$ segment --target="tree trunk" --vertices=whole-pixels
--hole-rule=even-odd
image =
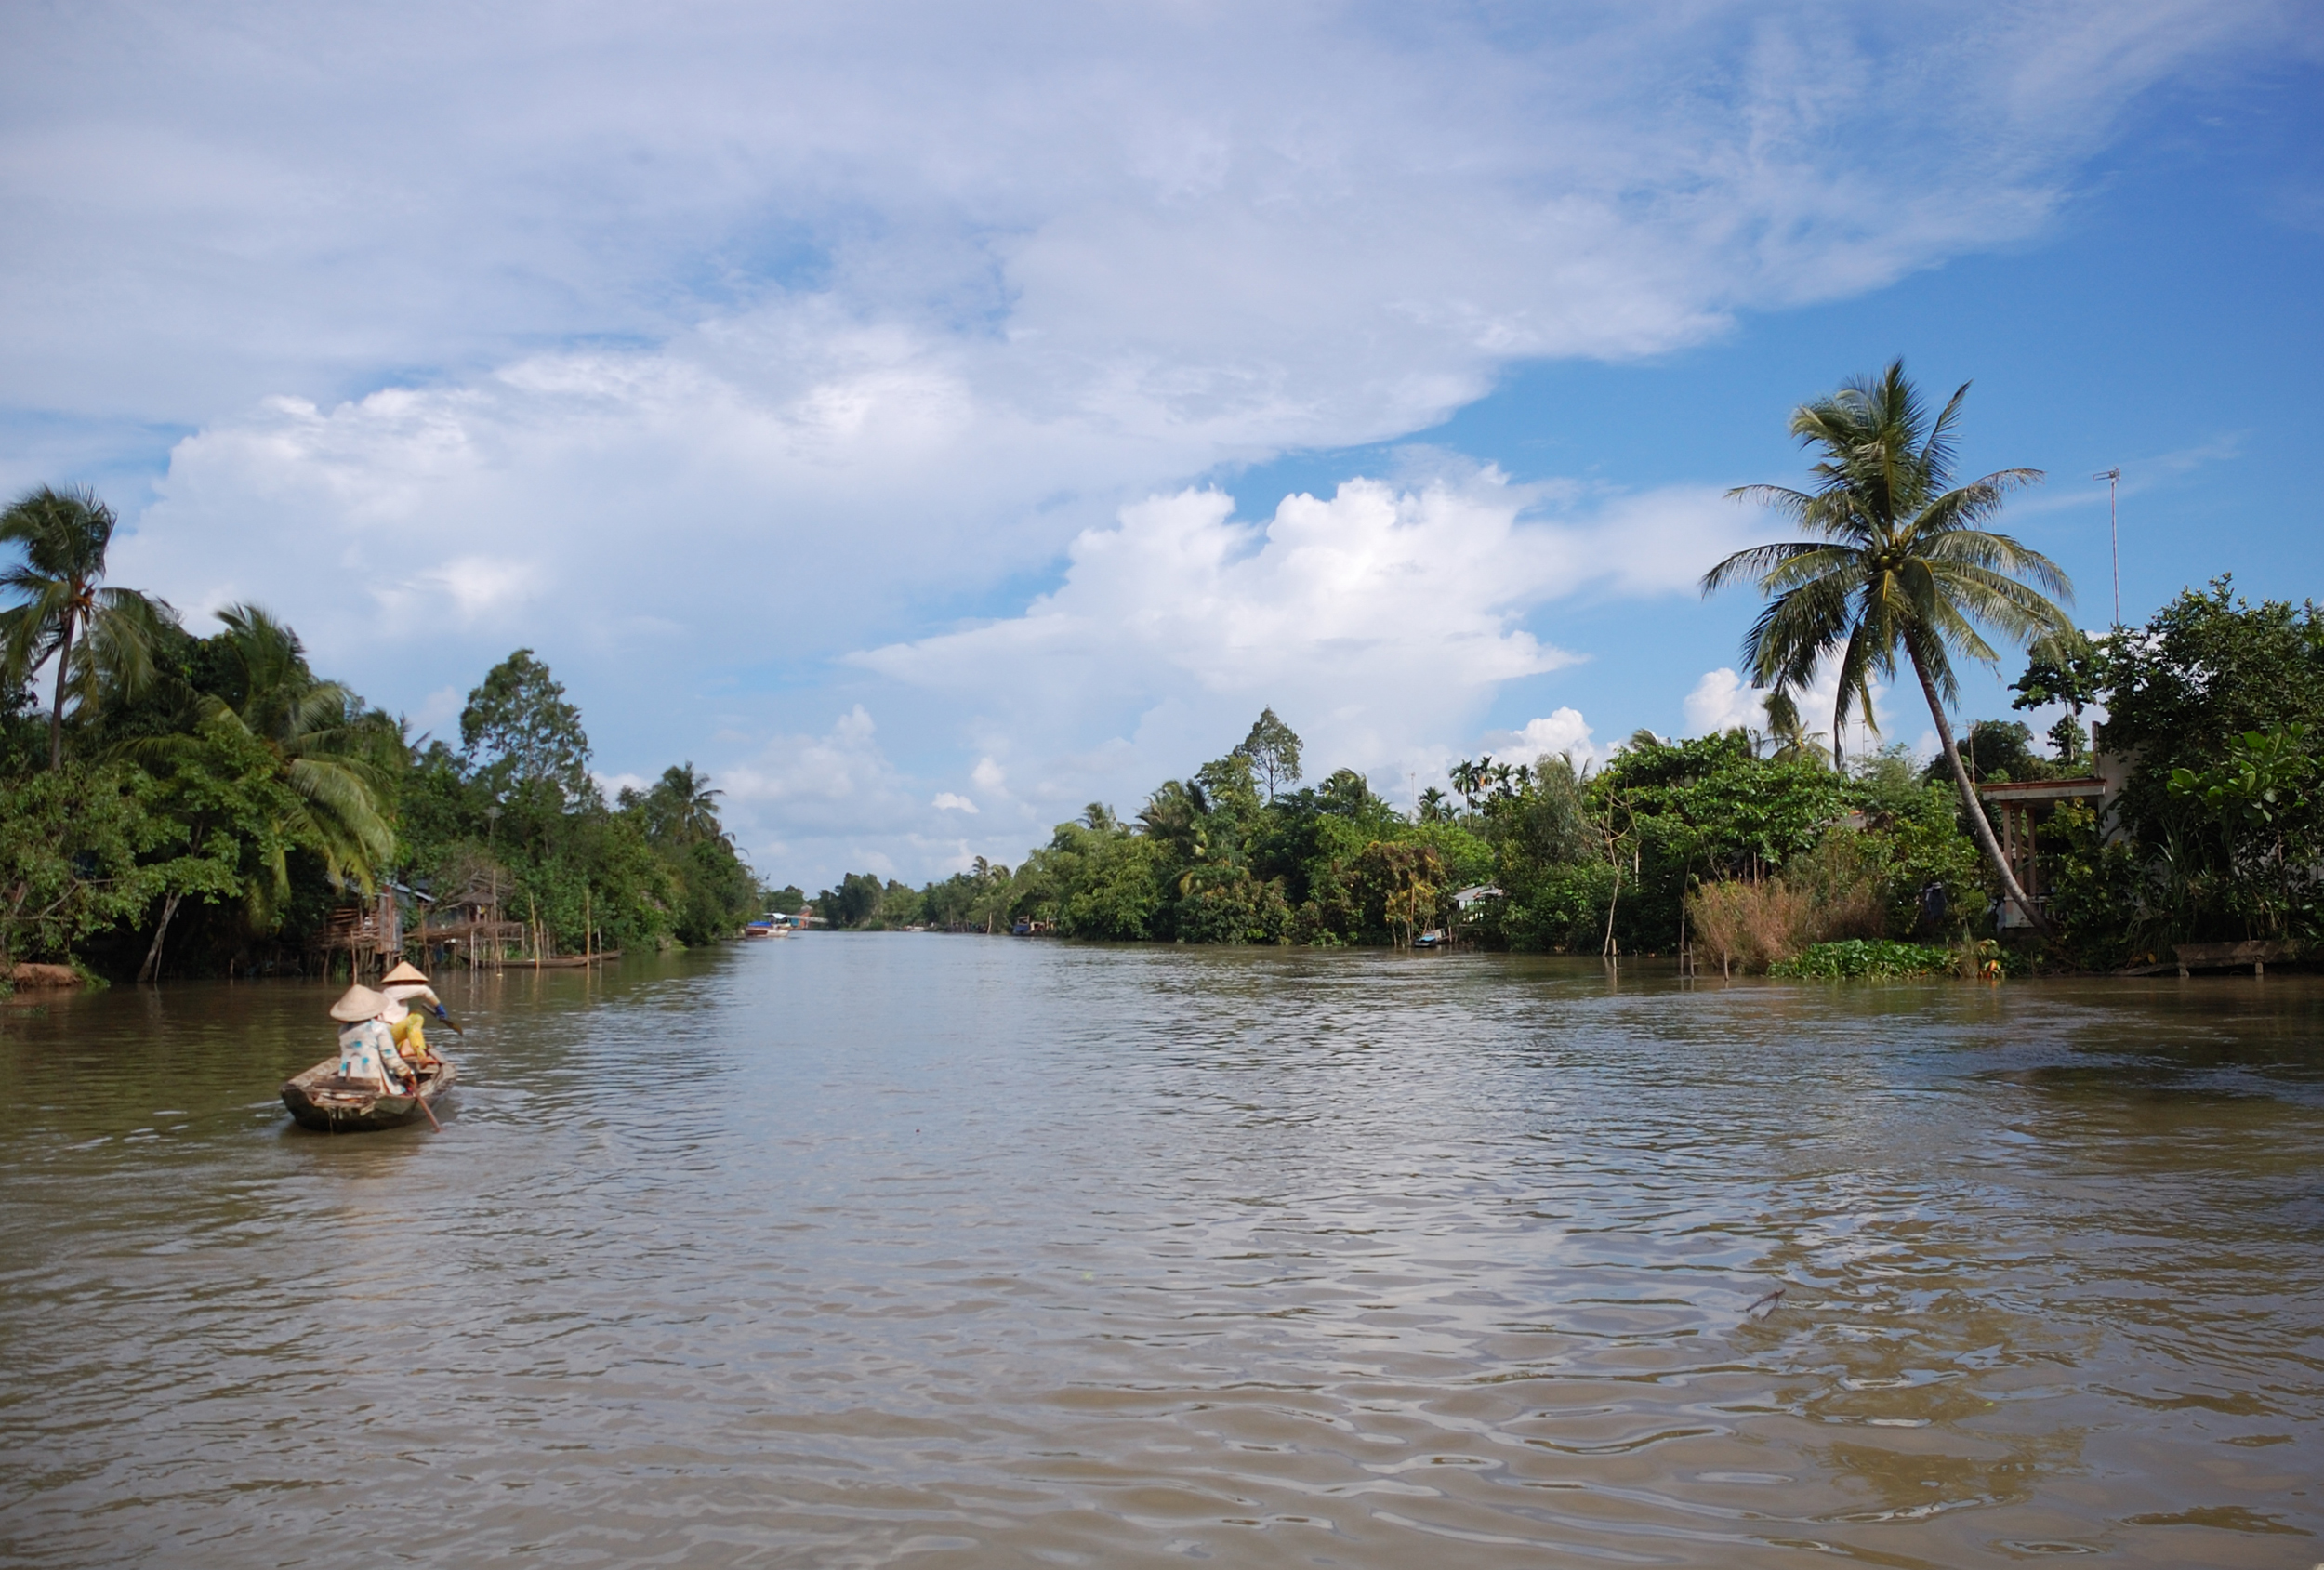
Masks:
[[[2017,881],[1995,837],[1977,794],[1970,780],[1934,683],[1917,651],[1908,642],[1907,651],[1932,713],[1942,748],[1966,811],[1977,844],[2000,878],[2006,899],[2016,905],[2036,931],[2048,937],[2052,928]]]
[[[65,699],[70,660],[75,628],[73,619],[69,613],[65,618],[59,653],[56,692],[52,706],[50,728],[51,752],[48,768],[53,772],[61,766],[61,711]]]
[[[167,896],[156,932],[137,979],[138,985],[157,979],[166,930],[183,896],[181,892],[172,892]]]

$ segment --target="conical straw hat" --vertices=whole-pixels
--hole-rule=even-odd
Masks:
[[[379,993],[359,983],[350,987],[328,1010],[334,1020],[351,1022],[372,1019],[389,1005],[389,1000]]]
[[[399,963],[382,978],[383,984],[408,983],[428,983],[429,978],[407,960]]]

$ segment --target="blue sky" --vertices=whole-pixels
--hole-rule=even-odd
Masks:
[[[1493,392],[1411,439],[1494,462],[1519,479],[1587,472],[1614,483],[1798,482],[1804,467],[1782,428],[1790,406],[1900,354],[1933,398],[1972,380],[1961,462],[1964,474],[2018,465],[2045,468],[2049,479],[2014,508],[2008,527],[2067,566],[2078,585],[2077,617],[2095,628],[2113,618],[2106,485],[2090,477],[2120,466],[2121,606],[2133,623],[2188,585],[2230,573],[2250,595],[2302,600],[2324,588],[2324,516],[2314,472],[2324,447],[2324,384],[2314,357],[2324,345],[2324,96],[2313,72],[2280,70],[2162,95],[2080,174],[2067,210],[2038,235],[2006,248],[1948,258],[1884,288],[1814,308],[1747,315],[1715,343],[1629,362],[1556,361],[1514,366]],[[1731,665],[1752,600],[1734,592],[1707,603],[1607,599],[1555,611],[1561,637],[1596,655],[1591,664],[1506,686],[1494,700],[1493,720],[1512,727],[1548,706],[1575,704],[1617,736],[1642,723],[1665,733],[1687,730],[1680,697],[1708,663]],[[1393,463],[1385,447],[1289,455],[1220,479],[1254,500]],[[1976,714],[2003,713],[2014,668],[1969,689]],[[1915,740],[1926,719],[1908,709],[1898,738]]]
[[[1700,730],[1749,700],[1718,689],[1752,603],[1687,588],[1720,553],[1769,529],[1719,493],[1802,472],[1782,429],[1789,408],[1898,354],[1934,396],[1972,378],[1963,467],[2048,469],[2007,524],[2074,574],[2085,626],[2109,617],[2104,468],[2121,465],[2125,614],[2225,571],[2251,593],[2304,599],[2315,587],[2324,112],[2312,12],[2251,3],[1955,6],[1869,20],[1754,6],[1162,7],[817,10],[696,4],[646,19],[557,7],[336,14],[254,4],[223,20],[134,5],[11,13],[0,27],[31,86],[0,109],[0,186],[20,224],[0,274],[0,483],[96,482],[130,521],[116,570],[190,613],[255,598],[298,625],[324,668],[439,732],[492,660],[529,643],[564,678],[614,779],[686,758],[711,769],[762,872],[813,886],[852,867],[925,878],[981,852],[1010,861],[1092,798],[1122,805],[1229,745],[1266,703],[1310,737],[1312,763],[1353,763],[1399,796],[1460,756]],[[1898,702],[1887,733],[1919,742],[1927,718]],[[1972,683],[1967,715],[2000,711],[1998,685]]]

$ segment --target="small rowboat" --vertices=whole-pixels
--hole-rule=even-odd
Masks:
[[[295,1120],[302,1127],[325,1132],[371,1130],[401,1126],[423,1115],[423,1102],[431,1106],[456,1083],[457,1072],[453,1062],[441,1057],[419,1073],[417,1095],[382,1092],[374,1082],[341,1079],[337,1073],[339,1061],[335,1055],[284,1082],[280,1094]]]

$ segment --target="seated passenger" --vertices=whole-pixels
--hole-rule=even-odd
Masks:
[[[408,962],[401,962],[383,978],[381,992],[389,1003],[381,1017],[389,1022],[394,1044],[410,1062],[424,1069],[436,1060],[424,1036],[423,1009],[449,1020],[425,975]]]
[[[383,1092],[407,1093],[416,1087],[416,1075],[397,1051],[390,1028],[382,1012],[393,1006],[379,993],[357,983],[330,1008],[331,1018],[340,1022],[338,1077],[349,1082],[377,1086]]]

